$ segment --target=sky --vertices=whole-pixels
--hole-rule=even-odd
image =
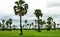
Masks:
[[[56,20],[56,23],[60,23],[60,0],[24,0],[27,4],[28,2],[29,8],[27,14],[24,16],[22,16],[22,22],[24,25],[24,20],[26,20],[27,18],[29,24],[30,23],[34,22],[35,19],[37,19],[35,15],[34,14],[34,10],[36,9],[40,9],[42,11],[43,15],[42,19],[45,20],[47,20],[48,17],[52,17],[55,22]],[[1,0],[0,3],[0,23],[3,19],[7,21],[10,17],[11,18],[13,19],[13,24],[19,26],[19,16],[14,14],[14,12],[13,8],[15,4],[15,1],[19,1],[17,0]]]

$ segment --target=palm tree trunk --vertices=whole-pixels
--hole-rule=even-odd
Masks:
[[[39,21],[39,16],[38,19],[38,32],[42,31],[40,30]]]
[[[22,24],[21,21],[22,23],[22,18],[20,14],[20,28],[21,34],[19,35],[22,35]]]

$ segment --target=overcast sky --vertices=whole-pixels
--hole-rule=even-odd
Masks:
[[[27,13],[24,17],[23,15],[22,21],[23,20],[22,22],[24,23],[24,20],[27,19],[28,21],[28,23],[30,23],[34,22],[35,19],[37,19],[34,14],[34,10],[36,9],[40,9],[42,11],[43,15],[42,19],[44,20],[48,19],[46,18],[50,16],[54,19],[55,22],[56,20],[56,23],[60,23],[60,0],[24,0],[27,4],[28,2],[29,8]],[[19,16],[17,14],[17,17],[14,13],[13,6],[16,4],[14,2],[18,0],[1,0],[0,3],[0,21],[3,19],[8,20],[10,18],[14,19],[13,20],[13,24],[15,24],[19,25]]]

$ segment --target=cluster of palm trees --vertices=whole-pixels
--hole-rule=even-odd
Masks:
[[[12,29],[11,25],[12,27],[12,19],[10,17],[6,22],[3,18],[2,23],[0,21],[0,30],[11,30]],[[14,30],[15,29],[15,25],[13,25]]]
[[[31,24],[27,23],[29,21],[27,20],[23,21],[26,23],[23,25],[23,29],[34,29],[30,27],[34,26],[34,23],[29,23]]]
[[[20,26],[21,36],[22,34],[22,22],[21,24],[22,20],[22,15],[23,17],[26,13],[27,14],[28,9],[28,5],[25,1],[21,0],[15,2],[15,6],[13,7],[15,14],[15,15],[19,15],[20,19]],[[41,32],[41,26],[39,26],[47,23],[48,25],[47,26],[47,30],[50,30],[51,28],[51,24],[53,20],[53,18],[52,17],[48,17],[47,20],[47,22],[46,22],[40,18],[44,17],[43,16],[43,12],[42,14],[40,9],[35,9],[35,12],[34,13],[38,20],[34,20],[37,21],[38,25],[38,32]],[[28,26],[30,24],[27,24],[27,20],[25,20],[25,22]],[[56,24],[54,21],[54,29]],[[32,22],[32,24],[33,24],[33,23]],[[11,25],[11,24],[10,23],[10,25]]]

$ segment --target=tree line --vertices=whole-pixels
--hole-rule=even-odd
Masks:
[[[15,6],[13,7],[15,14],[15,15],[19,15],[20,19],[20,26],[21,36],[23,31],[22,30],[22,25],[21,20],[22,22],[22,16],[26,15],[28,11],[28,5],[25,1],[21,0],[15,2]],[[40,9],[35,9],[35,12],[34,13],[37,18],[38,19],[34,21],[37,21],[38,25],[38,32],[41,32],[41,27],[40,29],[41,26],[39,25],[42,25],[46,23],[49,25],[46,26],[48,31],[51,29],[52,25],[51,24],[53,20],[53,18],[52,17],[48,17],[47,20],[47,22],[46,22],[40,18],[44,17],[43,16],[43,14]],[[56,24],[54,20],[54,29],[56,29]],[[25,20],[25,23],[27,23],[27,20]],[[27,25],[29,25],[28,23]],[[33,24],[33,23],[32,22],[32,24]],[[23,26],[24,26],[24,25],[23,24]]]
[[[0,21],[0,30],[4,30],[2,31],[7,30],[12,30],[12,27],[13,27],[14,30],[16,26],[14,25],[12,26],[12,19],[10,17],[6,22],[3,18],[2,23]]]

